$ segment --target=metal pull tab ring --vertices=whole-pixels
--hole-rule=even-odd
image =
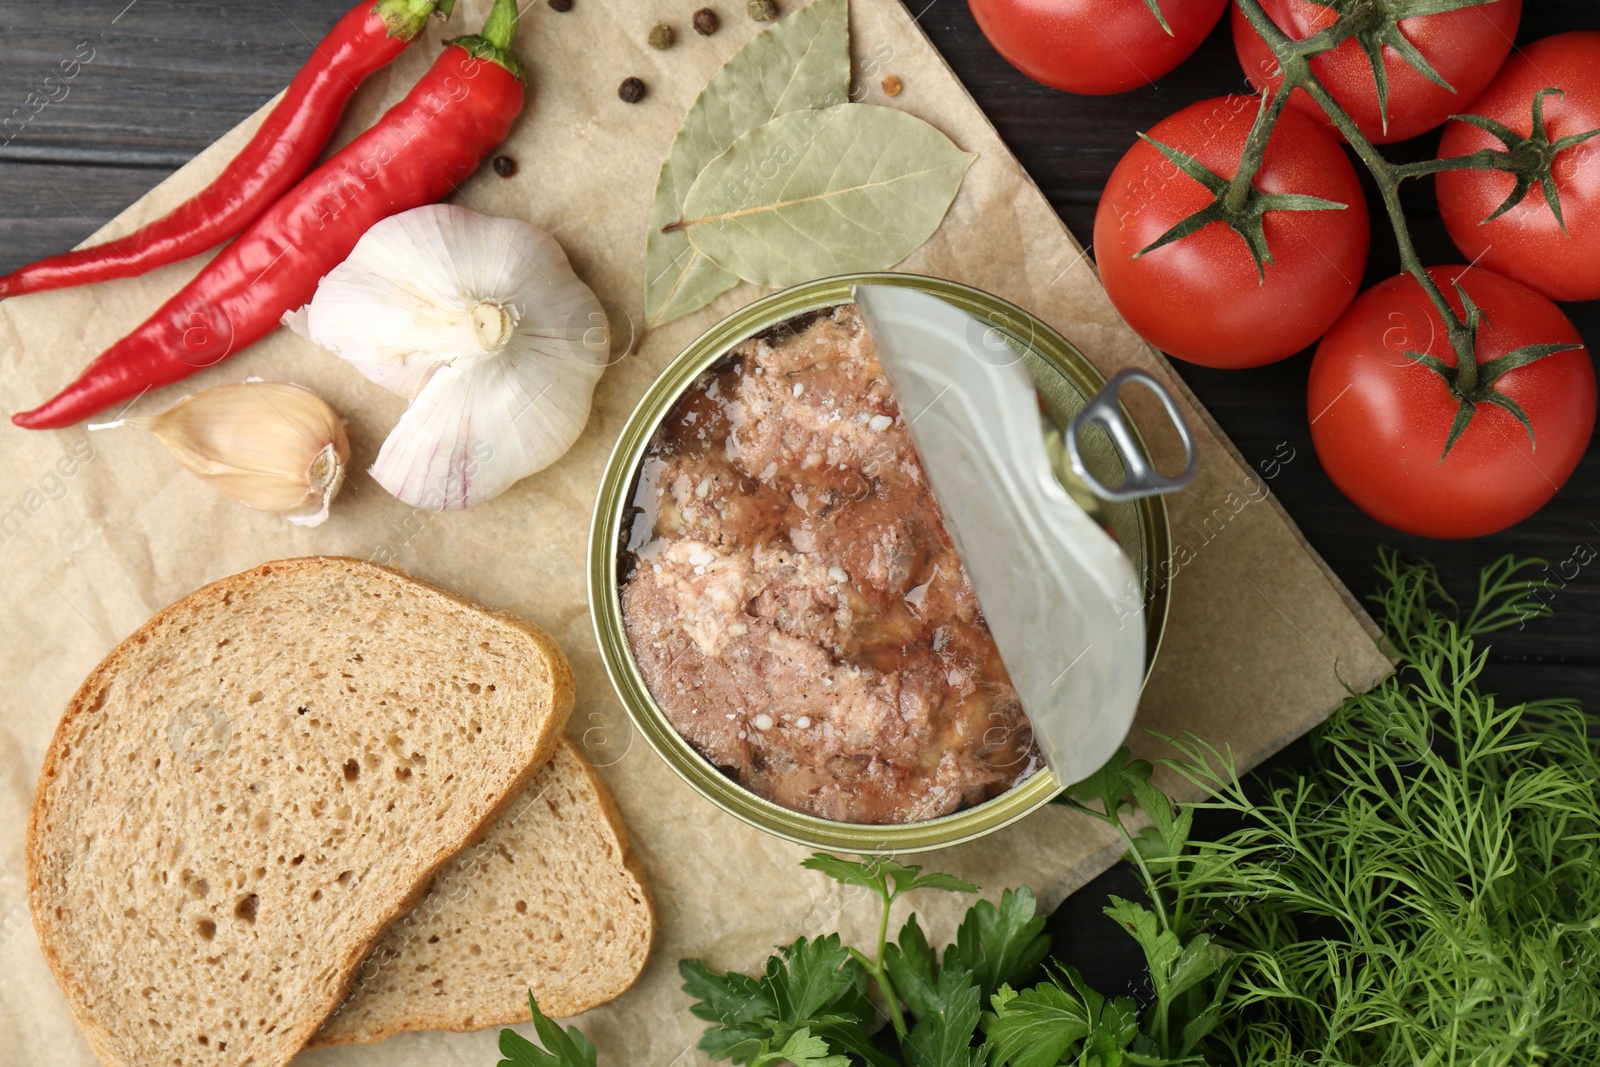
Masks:
[[[1096,496],[1111,502],[1125,502],[1152,495],[1170,493],[1188,486],[1195,478],[1198,468],[1198,457],[1191,432],[1169,392],[1155,377],[1141,370],[1130,368],[1118,372],[1069,422],[1065,434],[1065,442],[1073,471]],[[1185,470],[1175,478],[1167,478],[1147,462],[1121,407],[1119,394],[1125,385],[1137,380],[1154,393],[1163,405],[1180,438],[1185,454]],[[1109,435],[1128,473],[1121,487],[1107,488],[1089,471],[1081,452],[1081,436],[1085,426],[1097,425]]]

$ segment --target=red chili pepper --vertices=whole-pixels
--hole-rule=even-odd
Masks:
[[[325,37],[251,140],[215,181],[167,215],[120,239],[38,261],[0,278],[0,298],[134,276],[207,250],[238,233],[266,210],[312,166],[330,138],[350,97],[366,78],[395,59],[420,34],[433,10],[448,15],[454,0],[361,0]]]
[[[403,211],[442,200],[464,181],[505,138],[524,101],[524,82],[509,49],[518,22],[514,0],[498,0],[482,35],[452,41],[411,92],[367,131],[310,174],[213,259],[198,275],[134,332],[96,358],[72,384],[41,407],[11,417],[14,424],[27,429],[57,429],[214,365],[272,332],[285,313],[310,301],[321,278],[349,255],[359,238],[376,222]]]

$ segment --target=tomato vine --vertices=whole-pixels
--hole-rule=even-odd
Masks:
[[[1387,46],[1430,81],[1451,88],[1398,28],[1402,19],[1478,6],[1488,0],[1331,0],[1327,6],[1338,13],[1335,22],[1305,38],[1293,39],[1276,24],[1257,0],[1235,0],[1239,11],[1266,43],[1278,64],[1279,85],[1263,92],[1263,101],[1232,178],[1225,181],[1179,150],[1151,141],[1172,163],[1213,192],[1215,201],[1181,221],[1137,254],[1144,254],[1184,238],[1211,223],[1221,221],[1236,231],[1249,247],[1263,281],[1272,256],[1261,227],[1267,212],[1329,210],[1344,206],[1307,196],[1268,195],[1254,187],[1272,134],[1292,93],[1302,90],[1323,110],[1373,177],[1394,232],[1403,270],[1417,281],[1442,320],[1456,360],[1454,367],[1435,356],[1407,350],[1403,355],[1444,379],[1460,406],[1443,452],[1446,457],[1471,421],[1478,405],[1486,403],[1503,408],[1520,421],[1536,446],[1532,422],[1517,403],[1494,387],[1498,377],[1579,344],[1532,344],[1480,365],[1477,355],[1477,334],[1485,319],[1458,281],[1452,282],[1463,304],[1458,313],[1419,258],[1400,200],[1400,188],[1405,180],[1450,170],[1502,170],[1517,176],[1514,192],[1491,218],[1511,210],[1538,186],[1559,222],[1562,211],[1551,168],[1558,154],[1600,134],[1600,129],[1551,140],[1543,122],[1543,101],[1560,87],[1551,87],[1534,97],[1531,134],[1526,138],[1492,119],[1470,115],[1453,116],[1493,134],[1505,147],[1455,157],[1399,165],[1386,160],[1312,69],[1311,60],[1355,38],[1371,62],[1381,110],[1387,120],[1387,78],[1382,50]]]

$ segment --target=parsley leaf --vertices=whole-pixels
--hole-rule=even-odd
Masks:
[[[509,1028],[501,1029],[499,1037],[499,1049],[504,1058],[497,1067],[596,1067],[597,1054],[594,1046],[576,1027],[562,1028],[544,1016],[530,989],[529,1004],[533,1023],[543,1049]]]
[[[993,1067],[1054,1067],[1061,1062],[1066,1053],[1088,1036],[1092,1025],[1088,1007],[1077,996],[1055,983],[1049,982],[1017,993],[1005,985],[991,998],[995,1011],[984,1019]]]
[[[803,1029],[813,1041],[820,1039],[868,1058],[871,1043],[865,1032],[876,1016],[865,994],[865,973],[836,934],[814,940],[801,938],[770,959],[760,979],[732,972],[719,974],[697,959],[679,962],[685,992],[697,999],[690,1010],[697,1017],[717,1025],[708,1028],[697,1046],[714,1058],[755,1065],[785,1046]]]
[[[1130,997],[1109,999],[1090,988],[1075,970],[1067,968],[1057,977],[1018,992],[1005,985],[992,998],[993,1011],[984,1017],[983,1026],[988,1042],[990,1067],[1053,1067],[1063,1061],[1099,1067],[1174,1067],[1181,1063],[1197,1063],[1202,1061],[1165,1059],[1139,1029],[1137,1007]]]
[[[1073,786],[1059,798],[1059,802],[1103,821],[1116,823],[1120,812],[1127,808],[1122,799],[1131,792],[1135,782],[1147,782],[1153,772],[1152,764],[1143,760],[1130,760],[1130,748],[1122,747],[1094,774]],[[1099,802],[1103,810],[1097,811],[1087,805]]]
[[[929,1011],[918,1014],[917,1021],[902,1045],[908,1067],[982,1067],[986,1058],[984,1049],[972,1047],[972,1040],[981,1018],[979,990],[972,974],[963,967],[947,963],[939,972],[934,984],[926,991]]]
[[[1112,904],[1104,909],[1105,914],[1123,926],[1139,944],[1145,955],[1157,1000],[1169,1000],[1169,972],[1182,950],[1178,935],[1160,923],[1156,915],[1142,905],[1113,895],[1109,898]]]
[[[1169,998],[1177,998],[1224,968],[1231,954],[1227,950],[1215,944],[1209,934],[1201,933],[1184,945],[1182,952],[1172,965],[1167,978]]]
[[[1194,817],[1194,809],[1189,806],[1178,812],[1170,799],[1148,781],[1135,778],[1130,780],[1129,788],[1139,806],[1152,820],[1152,826],[1144,828],[1134,837],[1134,847],[1155,873],[1172,869],[1173,864],[1183,855],[1188,844]]]
[[[798,1023],[837,1003],[856,988],[861,976],[860,966],[850,960],[849,951],[841,942],[840,935],[834,934],[811,941],[803,937],[783,951],[783,960],[771,958],[763,983],[770,991],[777,1008],[777,1016],[788,1023]]]
[[[1146,1012],[1146,1029],[1165,1037],[1168,1049],[1187,1056],[1217,1026],[1220,996],[1231,976],[1231,953],[1214,942],[1209,934],[1199,933],[1185,943],[1153,913],[1139,904],[1114,896],[1105,913],[1128,930],[1143,949],[1156,999]],[[1224,975],[1212,996],[1201,1002],[1184,996],[1218,973]],[[1173,1042],[1169,1035],[1176,1027],[1180,1040]]]
[[[859,886],[870,889],[889,902],[908,892],[918,889],[931,888],[964,893],[979,892],[978,886],[950,875],[936,872],[924,874],[921,866],[907,865],[886,857],[867,857],[860,861],[850,861],[824,853],[816,853],[801,863],[803,867],[823,873],[843,884]]]
[[[1085,1006],[1089,1023],[1082,1060],[1085,1064],[1098,1064],[1102,1067],[1118,1067],[1122,1064],[1158,1065],[1166,1062],[1152,1055],[1136,1053],[1130,1055],[1129,1049],[1140,1038],[1136,1003],[1129,997],[1107,998],[1090,987],[1075,969],[1067,968],[1063,973],[1069,984]]]
[[[818,871],[843,884],[864,887],[880,893],[886,892],[885,884],[878,871],[871,865],[871,861],[863,862],[852,861],[819,852],[801,862],[804,869]]]
[[[913,913],[902,928],[897,943],[886,946],[884,953],[884,964],[895,989],[913,1013],[919,1016],[935,1013],[937,1009],[934,987],[938,971],[936,957],[919,925],[917,918]]]
[[[987,901],[980,901],[971,908],[958,930],[956,943],[945,955],[946,966],[951,963],[951,956],[972,974],[983,996],[991,996],[1003,984],[1019,982],[1028,977],[1049,952],[1050,940],[1043,932],[1047,919],[1037,913],[1036,901],[1030,890],[1025,887],[1003,892],[998,908]]]
[[[735,972],[717,974],[699,960],[685,959],[679,965],[680,975],[686,980],[682,990],[698,1000],[690,1009],[696,1017],[707,1021],[727,1024],[776,1015],[777,1007],[766,987],[760,980]]]
[[[791,1064],[795,1067],[851,1067],[848,1056],[831,1054],[827,1041],[813,1035],[804,1027],[793,1033],[780,1049],[762,1054],[752,1061],[752,1067],[766,1067],[770,1064]]]

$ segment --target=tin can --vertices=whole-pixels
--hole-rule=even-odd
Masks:
[[[639,402],[614,447],[601,484],[589,541],[588,594],[598,645],[610,678],[636,729],[679,776],[724,811],[775,836],[813,848],[865,854],[909,853],[946,847],[981,837],[1019,820],[1049,803],[1063,788],[1047,768],[988,801],[936,819],[907,824],[871,825],[838,822],[796,812],[759,797],[724,775],[682,738],[654,701],[632,656],[621,612],[619,563],[642,460],[659,425],[698,377],[742,341],[798,316],[851,301],[854,285],[903,286],[941,298],[988,324],[984,336],[972,339],[978,350],[994,352],[997,359],[1021,359],[1038,389],[1045,413],[1061,428],[1099,392],[1106,380],[1069,342],[1034,316],[990,294],[953,282],[910,274],[876,273],[843,276],[811,282],[763,298],[722,320],[688,346],[661,374]],[[1114,535],[1141,579],[1146,628],[1146,679],[1157,656],[1168,613],[1168,584],[1160,577],[1172,552],[1166,507],[1159,494],[1117,504],[1099,500],[1074,477],[1064,460],[1055,465],[1069,493]],[[1124,465],[1108,440],[1088,442],[1084,460],[1103,486],[1120,484]],[[1133,439],[1148,463],[1148,452],[1135,431]]]

